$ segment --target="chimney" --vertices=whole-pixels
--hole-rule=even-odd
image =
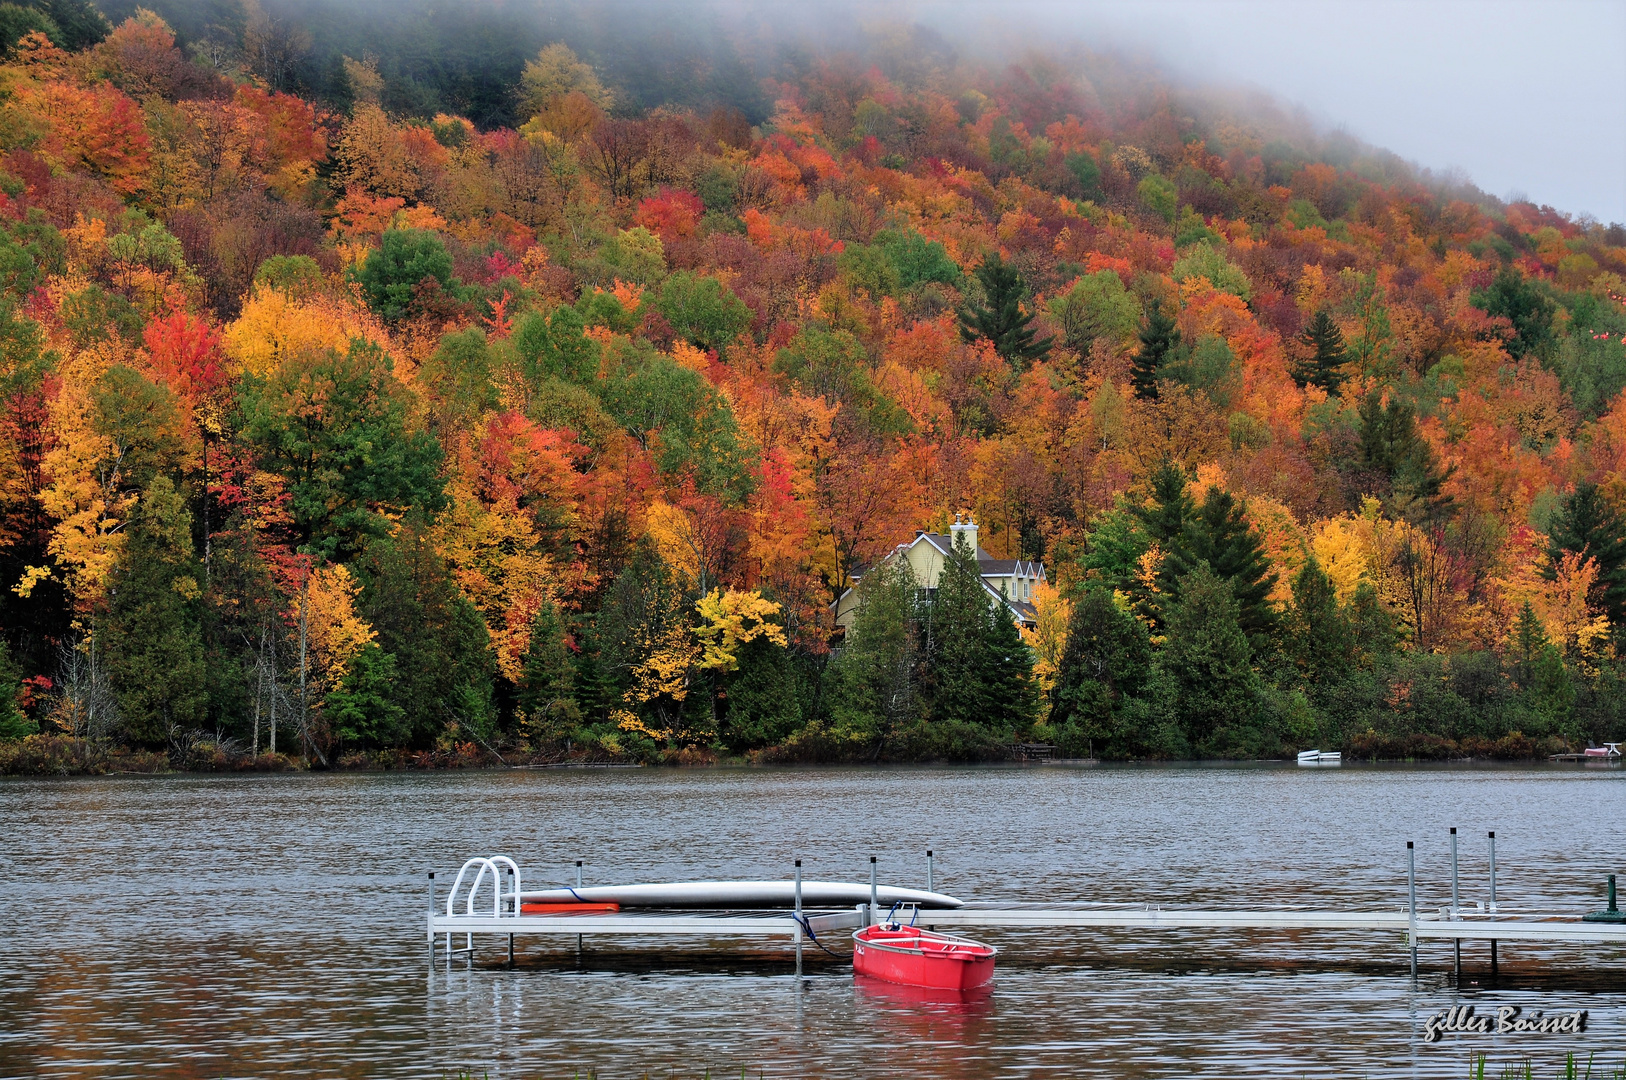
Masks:
[[[974,557],[978,550],[978,528],[970,513],[964,514],[963,522],[961,513],[956,513],[954,523],[950,526],[951,541],[957,540],[958,536],[963,533]]]

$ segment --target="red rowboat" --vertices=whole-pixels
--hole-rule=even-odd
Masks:
[[[898,984],[948,990],[969,990],[984,985],[993,978],[996,949],[978,942],[896,923],[884,923],[862,928],[854,933],[854,973]]]

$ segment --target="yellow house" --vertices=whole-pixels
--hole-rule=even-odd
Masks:
[[[982,581],[991,605],[1005,603],[1019,625],[1030,629],[1036,625],[1036,611],[1032,603],[1033,591],[1038,584],[1047,580],[1044,564],[1027,560],[1002,560],[994,558],[978,546],[978,527],[970,515],[957,514],[948,535],[919,530],[912,541],[900,544],[881,561],[887,563],[900,558],[907,560],[918,586],[929,594],[935,591],[947,557],[953,551],[955,538],[963,534],[978,563]],[[858,587],[863,575],[870,567],[859,567],[849,575],[849,586],[833,605],[837,625],[850,633],[859,607]]]

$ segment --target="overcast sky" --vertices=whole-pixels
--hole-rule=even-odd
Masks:
[[[1118,44],[1157,55],[1171,70],[1202,80],[1256,85],[1332,125],[1438,172],[1459,167],[1479,187],[1496,196],[1521,195],[1575,215],[1589,214],[1604,222],[1626,222],[1626,0],[1358,0],[1009,0],[995,5],[969,0],[927,1],[916,9],[928,22],[941,15],[995,32],[1029,22],[1015,13],[1024,9],[1040,23],[1061,22],[1093,44]]]

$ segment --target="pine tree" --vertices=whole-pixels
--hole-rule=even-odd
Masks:
[[[1602,495],[1596,484],[1583,481],[1566,497],[1551,525],[1548,546],[1549,566],[1543,571],[1550,580],[1554,575],[1554,568],[1566,553],[1580,554],[1596,560],[1598,573],[1589,599],[1605,611],[1613,627],[1626,626],[1626,525]]]
[[[1145,400],[1157,400],[1160,370],[1182,343],[1175,317],[1164,312],[1161,300],[1154,301],[1147,315],[1146,325],[1139,334],[1140,348],[1133,361],[1132,380],[1135,397]]]
[[[112,577],[108,614],[101,635],[128,735],[135,742],[150,745],[165,744],[174,728],[183,730],[203,724],[207,700],[205,663],[198,608],[202,576],[193,556],[191,535],[192,519],[182,496],[162,474],[148,483],[134,516],[127,547]]]
[[[1311,558],[1292,580],[1293,602],[1288,614],[1288,652],[1307,684],[1313,688],[1338,683],[1353,666],[1354,639],[1349,620],[1340,608],[1334,584],[1315,559]]]
[[[981,722],[990,711],[987,664],[990,632],[990,599],[983,585],[975,557],[963,533],[956,536],[953,550],[946,556],[933,598],[921,618],[925,632],[923,690],[929,717],[935,721]]]
[[[1188,477],[1182,468],[1171,461],[1164,461],[1151,476],[1152,498],[1150,504],[1133,507],[1132,512],[1142,525],[1145,534],[1160,550],[1166,565],[1170,557],[1177,558],[1184,542],[1187,525],[1195,513],[1196,508],[1187,491]],[[1136,575],[1128,582],[1130,594],[1135,597],[1137,610],[1159,628],[1164,624],[1159,596],[1148,589],[1147,584]],[[1157,586],[1160,590],[1166,587],[1161,580]]]
[[[1300,386],[1315,385],[1325,390],[1329,395],[1336,394],[1344,381],[1344,376],[1340,370],[1346,359],[1346,349],[1340,330],[1325,310],[1319,310],[1309,325],[1300,336],[1300,341],[1312,351],[1312,355],[1295,366],[1293,377]]]
[[[758,637],[741,648],[738,671],[729,679],[726,692],[726,710],[722,726],[723,740],[730,750],[739,753],[780,742],[794,733],[803,721],[804,689],[797,676],[794,657],[789,650],[773,643],[765,637]]]
[[[859,608],[841,653],[831,666],[832,694],[831,717],[837,737],[866,745],[871,753],[879,754],[893,733],[919,716],[918,674],[920,646],[917,622],[916,583],[907,561],[900,559],[880,564],[866,573],[859,587]]]
[[[1047,354],[1052,346],[1053,338],[1035,339],[1037,331],[1032,325],[1036,313],[1023,313],[1020,306],[1027,288],[1017,267],[1005,262],[996,251],[987,257],[974,273],[984,289],[986,303],[971,302],[959,312],[960,330],[963,340],[969,343],[984,338],[992,342],[997,352],[1020,369]]]
[[[1360,450],[1362,465],[1390,481],[1390,510],[1396,515],[1416,524],[1426,520],[1436,522],[1449,513],[1455,500],[1442,489],[1454,472],[1454,467],[1442,471],[1431,447],[1418,432],[1415,409],[1395,395],[1385,404],[1380,390],[1373,390],[1362,402],[1360,408]]]
[[[1001,601],[991,608],[984,642],[983,691],[986,707],[980,721],[986,726],[1002,734],[1024,729],[1032,725],[1038,714],[1038,688],[1033,678],[1033,653],[1023,640],[1010,607]]]
[[[1369,669],[1394,652],[1398,640],[1394,618],[1382,601],[1375,586],[1369,581],[1361,580],[1347,606],[1347,613],[1356,658],[1362,667]]]
[[[1238,621],[1238,608],[1229,584],[1204,564],[1199,564],[1184,580],[1181,598],[1169,608],[1168,641],[1158,663],[1171,682],[1176,713],[1194,749],[1209,741],[1224,727],[1249,725],[1257,710],[1258,678],[1250,663],[1252,649]]]
[[[11,658],[6,642],[0,637],[0,742],[19,739],[38,731],[38,726],[26,716],[18,703],[18,696],[22,687],[21,673]]]
[[[1161,588],[1172,596],[1179,596],[1184,588],[1184,579],[1200,565],[1209,566],[1210,571],[1228,583],[1238,607],[1240,624],[1256,649],[1261,649],[1277,624],[1277,613],[1269,597],[1278,579],[1264,551],[1262,538],[1251,528],[1242,505],[1228,491],[1211,487],[1197,510],[1186,523],[1180,543],[1173,546],[1164,559]]]
[[[557,607],[551,602],[545,602],[532,621],[516,703],[526,714],[532,735],[551,742],[563,738],[582,718],[575,700],[574,667],[571,651],[566,643],[563,625]]]
[[[1150,667],[1150,645],[1144,624],[1119,607],[1108,589],[1090,586],[1074,601],[1052,697],[1051,723],[1059,727],[1071,723],[1085,730],[1085,738],[1106,738],[1111,731],[1111,717],[1126,697],[1140,693]]]

